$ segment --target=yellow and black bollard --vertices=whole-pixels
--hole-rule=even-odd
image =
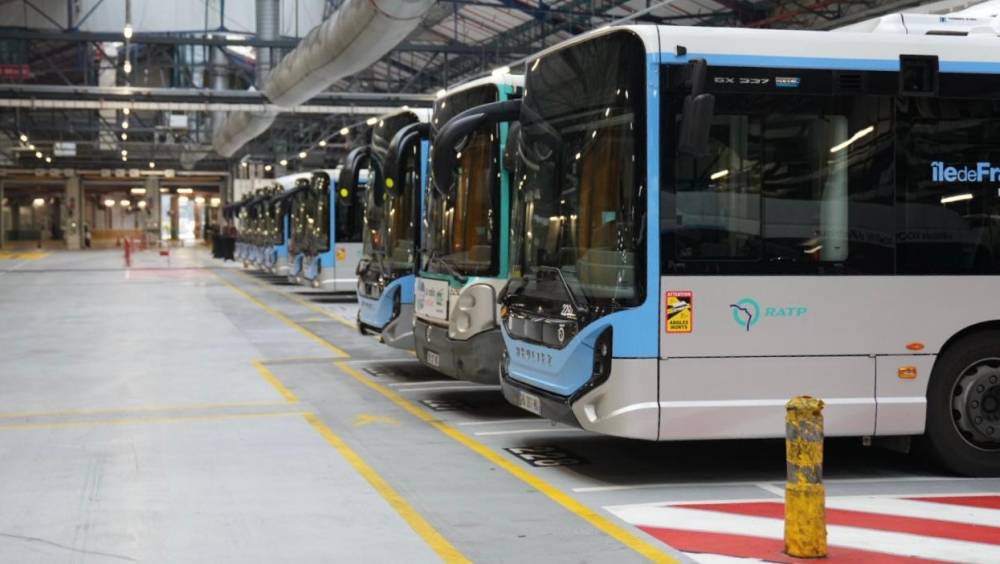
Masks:
[[[825,511],[825,490],[822,480],[823,450],[823,401],[806,396],[799,396],[786,403],[786,446],[787,480],[785,491],[785,551],[789,556],[801,558],[821,558],[827,556],[827,537]]]

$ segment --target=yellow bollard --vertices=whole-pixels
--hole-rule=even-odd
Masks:
[[[786,405],[786,447],[787,481],[785,491],[785,528],[784,532],[785,552],[790,556],[800,558],[822,558],[827,556],[827,537],[825,511],[825,490],[822,480],[823,446],[824,437],[822,411],[825,404],[820,400],[806,396],[792,398]]]

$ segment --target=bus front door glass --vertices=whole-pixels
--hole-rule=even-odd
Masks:
[[[523,293],[538,298],[569,293],[571,301],[594,312],[638,305],[644,297],[643,246],[645,207],[645,52],[641,41],[628,32],[612,34],[559,51],[529,65],[521,118],[520,177],[516,183],[518,201],[525,203],[524,215],[514,231],[528,285],[524,286]]]

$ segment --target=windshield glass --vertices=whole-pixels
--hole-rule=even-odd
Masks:
[[[308,225],[307,209],[309,189],[301,191],[290,197],[286,203],[289,210],[290,239],[289,244],[289,254],[297,254],[305,251],[306,237]],[[302,187],[304,182],[300,180],[296,182],[296,187]]]
[[[372,152],[374,161],[369,179],[369,204],[375,206],[371,214],[369,228],[372,232],[366,237],[366,241],[380,260],[386,274],[412,272],[414,265],[415,245],[420,198],[420,178],[419,145],[412,158],[407,159],[407,177],[393,194],[383,188],[383,175],[380,168],[386,157],[391,140],[402,127],[419,121],[417,116],[409,111],[380,120],[374,127],[372,135]]]
[[[424,246],[448,264],[435,260],[425,260],[423,271],[441,274],[452,274],[449,266],[462,275],[482,276],[499,274],[500,206],[500,182],[498,162],[499,148],[499,133],[497,125],[485,125],[466,140],[458,154],[458,167],[455,190],[451,197],[445,197],[436,190],[428,190],[427,228],[425,232]],[[435,104],[432,126],[434,133],[455,115],[473,107],[497,101],[499,96],[496,85],[489,84],[466,90],[438,100]]]
[[[313,188],[310,193],[313,200],[314,220],[311,226],[311,249],[318,253],[327,252],[330,248],[330,214],[329,210],[330,194],[330,176],[326,173],[313,173]]]
[[[524,287],[525,294],[550,295],[553,281],[562,288],[561,274],[575,301],[594,306],[623,306],[639,304],[643,297],[643,251],[645,209],[645,50],[640,40],[629,32],[608,34],[561,50],[529,62],[521,115],[520,159],[515,193],[517,213],[513,230],[515,263],[524,266],[523,274],[537,282]]]

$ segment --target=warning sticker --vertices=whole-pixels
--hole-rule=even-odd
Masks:
[[[691,333],[693,329],[693,293],[690,291],[668,291],[666,294],[666,323],[665,325],[667,333]]]

